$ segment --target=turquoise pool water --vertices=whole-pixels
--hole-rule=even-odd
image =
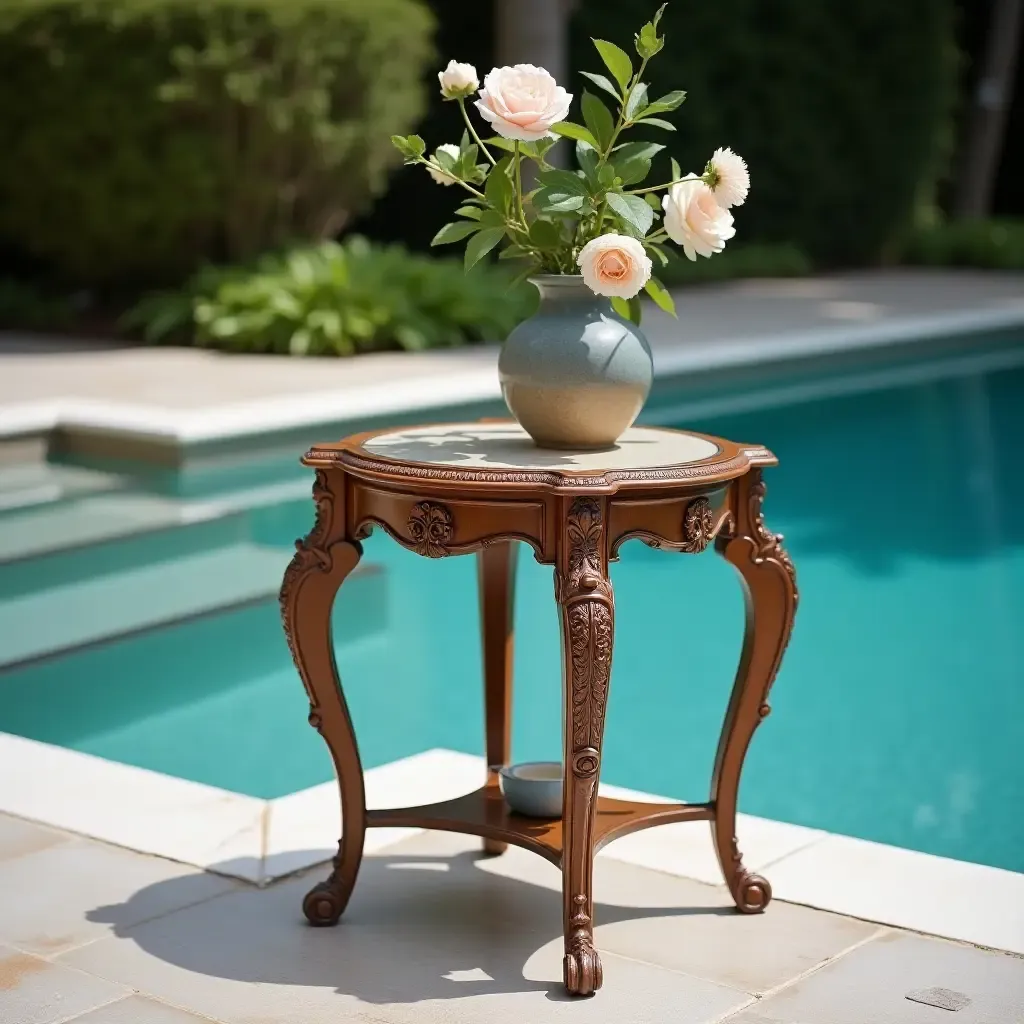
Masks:
[[[740,795],[743,811],[967,860],[1024,871],[1024,392],[1024,368],[1010,368],[914,383],[881,380],[868,390],[731,413],[708,412],[685,426],[770,446],[782,463],[768,474],[767,520],[785,539],[797,567],[802,597],[792,644],[772,695],[775,712],[755,736]],[[305,697],[287,655],[273,599],[30,664],[0,675],[0,728],[265,798],[281,795],[332,777],[323,743],[305,723]],[[610,782],[684,799],[705,800],[717,734],[736,663],[742,631],[741,596],[730,566],[710,552],[698,557],[667,554],[631,542],[614,568],[617,626],[603,777]],[[367,768],[435,746],[483,752],[474,559],[422,560],[377,534],[366,543],[364,563],[372,567],[335,609],[338,658]],[[549,567],[538,566],[524,549],[519,561],[514,751],[517,760],[559,756],[559,641]],[[250,539],[280,550],[282,571],[293,539],[311,523],[308,500],[288,500],[247,514]],[[655,420],[671,411],[670,395],[650,409]]]

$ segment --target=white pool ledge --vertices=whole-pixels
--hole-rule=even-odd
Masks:
[[[260,884],[329,860],[335,853],[340,832],[340,809],[336,784],[332,781],[273,800],[261,800],[0,732],[0,811],[117,845]],[[739,815],[738,838],[747,868],[766,873],[778,899],[1024,955],[1024,874],[954,860],[747,815]],[[456,796],[478,787],[484,775],[484,759],[437,748],[372,769],[365,774],[369,807],[413,805]],[[613,842],[600,855],[718,886],[722,882],[707,825],[681,822],[640,832]],[[365,849],[373,852],[419,831],[414,828],[368,829]],[[661,798],[612,786],[601,786],[608,796],[655,801]]]

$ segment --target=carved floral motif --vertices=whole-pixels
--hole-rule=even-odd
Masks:
[[[691,502],[686,509],[683,522],[683,542],[681,546],[681,551],[689,553],[699,553],[705,550],[715,534],[715,522],[710,503],[707,498],[701,497]]]
[[[792,583],[794,594],[794,607],[798,600],[795,567],[788,553],[783,546],[783,535],[774,533],[768,529],[764,521],[763,504],[767,489],[759,470],[752,471],[753,481],[748,492],[748,507],[751,526],[754,534],[753,539],[757,547],[757,558],[775,560],[785,569]]]
[[[416,552],[421,555],[433,558],[443,557],[449,554],[448,548],[453,536],[453,516],[445,505],[424,501],[412,506],[407,526]]]

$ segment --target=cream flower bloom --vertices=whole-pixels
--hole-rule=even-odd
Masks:
[[[427,171],[430,176],[436,183],[447,186],[454,184],[457,180],[454,176],[446,172],[436,161],[432,160],[426,167]],[[438,147],[438,151],[446,154],[450,156],[454,159],[458,159],[460,153],[460,149],[457,145],[451,144],[443,144]]]
[[[640,241],[634,237],[613,233],[606,233],[590,241],[581,250],[576,259],[585,283],[595,294],[611,297],[632,298],[640,292],[651,277],[652,263]]]
[[[438,73],[442,96],[446,99],[454,99],[467,96],[476,91],[480,85],[476,69],[472,64],[461,63],[451,60],[446,69]]]
[[[693,262],[698,254],[707,257],[723,250],[726,241],[735,235],[732,215],[718,204],[710,187],[698,177],[693,176],[674,185],[663,198],[664,226],[669,237],[682,247],[687,257]]]
[[[566,119],[572,98],[545,69],[528,64],[519,64],[512,67],[493,68],[486,76],[476,105],[482,117],[493,125],[495,131],[505,138],[522,141],[535,141],[549,136],[552,125]]]
[[[707,165],[706,173],[711,173],[711,189],[719,206],[726,209],[742,205],[748,196],[750,181],[749,171],[745,160],[729,148],[718,148]]]

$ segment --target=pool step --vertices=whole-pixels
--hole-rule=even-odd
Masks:
[[[99,577],[83,579],[0,601],[0,669],[125,635],[276,595],[289,557],[288,550],[238,542],[231,545]]]
[[[8,522],[7,516],[14,510],[34,509],[81,495],[118,490],[125,485],[125,478],[115,474],[84,468],[51,464],[43,461],[6,465],[0,463],[0,515],[5,516],[3,520],[5,535]]]

